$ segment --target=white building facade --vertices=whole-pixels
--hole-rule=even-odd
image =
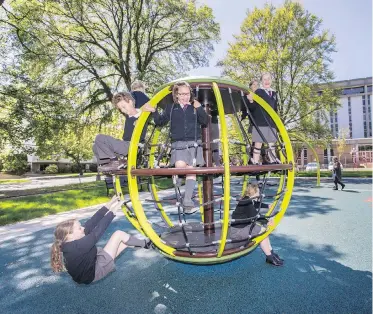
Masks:
[[[372,99],[372,77],[364,78],[342,81],[336,82],[333,84],[335,88],[341,89],[340,102],[341,106],[336,113],[332,112],[329,113],[329,122],[332,133],[335,138],[337,138],[341,131],[345,130],[348,139],[368,138],[372,138],[372,113],[371,109]]]

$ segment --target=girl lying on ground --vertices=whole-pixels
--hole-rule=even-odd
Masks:
[[[54,272],[60,272],[66,270],[75,282],[87,284],[100,280],[115,269],[114,261],[127,246],[149,248],[150,242],[146,239],[139,239],[124,232],[119,230],[115,231],[103,249],[95,246],[115,216],[116,211],[121,207],[123,203],[118,196],[115,196],[100,209],[82,226],[79,221],[75,219],[71,219],[58,224],[54,232],[55,238],[54,242],[51,248],[51,265]]]

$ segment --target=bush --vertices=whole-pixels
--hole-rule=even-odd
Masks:
[[[1,161],[3,169],[1,170],[19,175],[25,174],[24,173],[29,169],[27,159],[27,154],[23,153],[10,153],[6,154],[6,153],[1,156]]]
[[[66,165],[62,167],[58,167],[59,171],[59,173],[71,173],[71,166],[67,165]]]
[[[71,173],[78,173],[80,172],[80,168],[79,165],[75,164],[74,163],[71,167]]]
[[[97,164],[90,164],[89,169],[91,172],[97,172]]]
[[[45,170],[45,173],[48,174],[57,174],[59,170],[57,166],[57,165],[52,164],[52,165],[47,166]]]

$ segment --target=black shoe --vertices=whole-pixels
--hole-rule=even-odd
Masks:
[[[276,258],[272,255],[268,255],[270,256],[266,256],[266,263],[267,263],[271,264],[275,266],[283,266],[283,261],[280,261],[282,260]]]
[[[343,184],[341,190],[343,190],[345,188],[345,184]]]
[[[148,239],[143,240],[145,241],[145,243],[144,248],[147,249],[151,249],[153,246],[152,242]]]
[[[279,255],[272,250],[271,252],[272,256],[276,258],[276,259],[281,261],[284,262],[284,260],[279,257]]]
[[[104,172],[102,173],[114,171],[118,170],[123,169],[127,166],[127,164],[125,160],[113,160],[106,164],[102,165],[99,166],[98,169],[99,172]]]
[[[333,190],[338,190],[338,188],[334,187]]]

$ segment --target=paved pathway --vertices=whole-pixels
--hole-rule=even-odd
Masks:
[[[59,186],[89,182],[92,182],[96,180],[96,176],[77,177],[79,176],[71,177],[60,177],[57,176],[53,177],[48,177],[50,178],[42,177],[30,177],[31,182],[19,183],[13,183],[5,185],[0,185],[0,192],[9,191],[20,190],[26,190],[40,188]]]
[[[176,313],[352,313],[371,313],[372,303],[372,242],[372,203],[366,200],[371,198],[371,180],[347,180],[346,191],[331,191],[331,183],[323,183],[321,188],[313,188],[314,181],[298,180],[291,203],[284,219],[271,237],[272,244],[285,260],[285,266],[281,268],[272,267],[264,263],[264,257],[259,249],[247,256],[226,264],[210,266],[196,266],[177,263],[166,259],[154,251],[128,249],[116,262],[117,270],[102,281],[88,286],[77,286],[66,274],[54,275],[49,268],[49,250],[53,236],[53,227],[60,219],[64,219],[73,214],[82,219],[93,213],[95,209],[87,209],[68,214],[52,216],[38,221],[17,224],[0,229],[0,291],[1,313]],[[119,229],[134,233],[133,227],[119,214],[100,242],[102,246],[113,231]],[[158,219],[157,213],[150,204],[146,211],[150,220]],[[148,198],[147,194],[141,194],[142,199]]]

